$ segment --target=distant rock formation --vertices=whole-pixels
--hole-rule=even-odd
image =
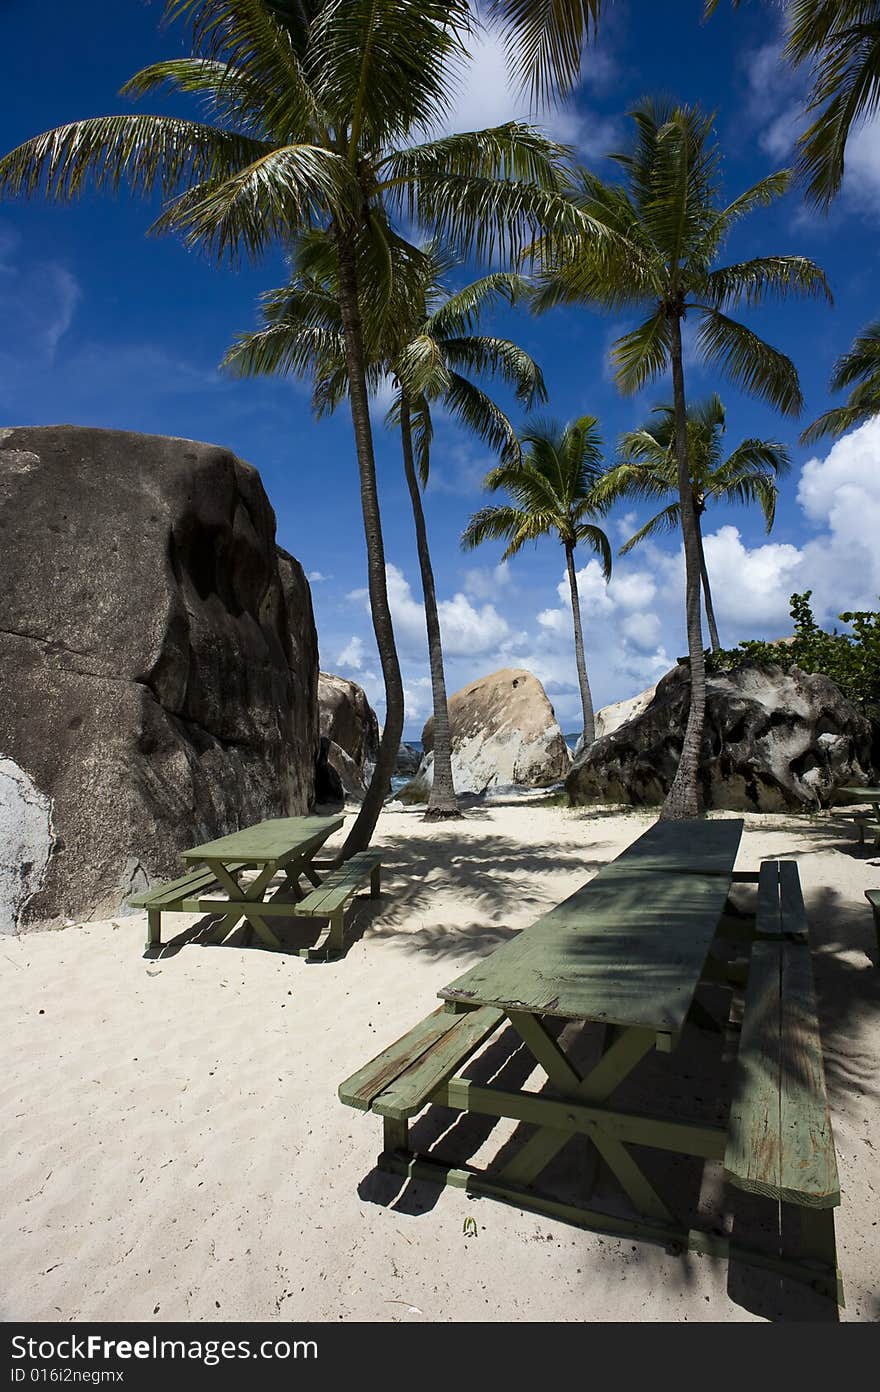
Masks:
[[[132,891],[181,871],[181,849],[268,816],[304,813],[312,802],[317,743],[317,646],[309,588],[298,562],[275,547],[275,518],[256,470],[223,448],[182,439],[65,426],[0,430],[0,840],[0,932],[115,911]]]
[[[327,740],[326,761],[335,772],[346,795],[356,800],[362,800],[378,755],[379,731],[377,718],[363,690],[357,683],[335,675],[321,672],[318,681],[320,736]]]
[[[872,727],[826,676],[773,666],[744,663],[729,673],[710,675],[707,680],[708,700],[701,764],[702,797],[706,808],[767,811],[800,810],[829,805],[838,786],[869,781]],[[675,775],[689,703],[690,674],[684,663],[671,670],[659,681],[654,697],[641,714],[603,736],[577,758],[565,783],[573,803],[603,802],[650,805],[662,803]]]
[[[534,675],[522,669],[502,669],[465,687],[449,698],[453,774],[456,792],[478,794],[505,787],[543,787],[562,780],[570,769],[571,755],[544,688]],[[421,734],[425,754],[416,777],[396,795],[402,802],[427,802],[433,777],[433,718],[429,718]]]
[[[595,730],[597,739],[616,730],[622,725],[642,714],[653,698],[656,690],[656,686],[651,686],[632,698],[605,706],[595,713]]]
[[[413,776],[418,770],[423,752],[420,747],[414,743],[403,741],[399,748],[395,765],[395,774],[399,776]]]

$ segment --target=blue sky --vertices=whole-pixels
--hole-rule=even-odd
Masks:
[[[277,515],[279,541],[299,558],[312,578],[322,666],[359,680],[381,712],[381,685],[365,597],[365,555],[350,423],[346,413],[315,424],[306,386],[292,381],[234,382],[215,366],[233,335],[254,325],[256,296],[285,279],[281,252],[239,272],[215,268],[171,239],[145,235],[156,209],[123,193],[116,197],[88,194],[71,206],[9,200],[0,205],[0,425],[68,422],[214,440],[258,466]],[[566,107],[537,117],[554,135],[577,146],[585,163],[609,176],[605,154],[628,140],[626,111],[643,93],[662,91],[716,110],[727,192],[732,195],[789,160],[802,108],[803,83],[780,62],[779,5],[756,0],[733,13],[723,4],[709,25],[699,23],[703,0],[617,0],[584,66],[584,83]],[[816,452],[797,445],[798,426],[753,403],[689,360],[687,386],[694,398],[718,389],[728,407],[728,445],[752,434],[785,441],[795,466],[782,488],[775,529],[768,539],[759,518],[741,509],[718,510],[704,520],[722,642],[789,632],[788,595],[812,587],[817,613],[827,620],[849,607],[875,606],[880,586],[880,421]],[[445,637],[449,691],[501,666],[526,666],[543,680],[564,728],[577,728],[578,701],[561,551],[549,540],[499,568],[499,547],[464,555],[457,544],[463,525],[483,500],[480,479],[493,462],[479,444],[443,421],[439,425],[426,504]],[[26,0],[0,0],[0,18],[7,52],[0,143],[4,152],[31,135],[74,118],[134,109],[199,113],[190,101],[155,99],[133,105],[116,94],[128,76],[151,61],[188,52],[186,28],[160,29],[162,0],[93,0],[87,12],[56,0],[36,8]],[[809,421],[831,403],[826,384],[835,359],[878,310],[880,124],[851,139],[843,193],[827,218],[806,210],[798,193],[746,220],[726,250],[728,260],[769,252],[809,254],[826,269],[836,302],[772,305],[753,314],[755,328],[796,360]],[[585,553],[579,574],[596,705],[630,696],[655,680],[685,650],[679,549],[672,540],[620,560],[608,589]],[[498,315],[491,328],[519,340],[539,360],[549,385],[547,413],[563,421],[586,412],[597,415],[610,455],[619,432],[638,424],[669,389],[661,382],[635,399],[621,399],[610,377],[607,349],[626,322],[574,308],[536,319],[519,310]],[[411,518],[396,441],[376,408],[377,448],[390,589],[407,695],[406,734],[417,737],[431,706]],[[507,87],[500,43],[488,35],[478,39],[450,124],[468,130],[529,113]],[[621,508],[607,524],[615,543],[631,534]]]

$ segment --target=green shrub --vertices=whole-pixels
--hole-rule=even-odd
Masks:
[[[880,715],[880,613],[873,611],[842,612],[838,618],[852,626],[852,633],[828,632],[820,628],[816,622],[809,603],[812,591],[791,596],[791,613],[794,624],[794,636],[792,642],[776,644],[746,639],[736,649],[706,654],[708,672],[728,671],[745,661],[777,665],[785,669],[796,667],[808,673],[821,673],[829,677],[847,697],[875,719]]]

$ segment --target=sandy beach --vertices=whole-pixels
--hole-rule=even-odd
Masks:
[[[478,958],[574,891],[652,822],[654,816],[521,803],[470,808],[464,822],[426,826],[416,811],[384,811],[374,843],[384,850],[383,897],[358,899],[344,959],[320,964],[232,939],[222,946],[202,945],[195,916],[166,918],[162,957],[144,958],[145,915],[137,913],[4,940],[0,949],[0,988],[9,1049],[0,1089],[5,1156],[0,1237],[3,1320],[695,1321],[828,1318],[827,1304],[803,1288],[752,1269],[590,1233],[456,1190],[404,1182],[376,1171],[380,1121],[338,1103],[338,1083],[435,1007],[437,991]],[[879,1316],[880,972],[866,888],[880,887],[880,856],[839,819],[747,815],[737,867],[753,871],[765,857],[796,858],[808,910],[842,1195],[835,1226],[846,1297],[843,1320],[874,1321]],[[676,1053],[681,1113],[715,1116],[726,1047],[695,1032]],[[457,1140],[478,1164],[508,1139],[503,1124]],[[708,1165],[701,1197],[699,1174],[677,1174],[672,1182],[711,1212],[714,1178]],[[419,1136],[441,1135],[452,1115],[434,1108]],[[574,1172],[581,1155],[573,1141],[565,1164]],[[602,1172],[596,1192],[617,1200]],[[651,1063],[639,1088],[651,1093]]]

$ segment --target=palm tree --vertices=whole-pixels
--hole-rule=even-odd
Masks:
[[[831,389],[837,391],[852,387],[846,405],[832,409],[822,415],[802,433],[801,443],[812,444],[826,436],[838,437],[848,430],[880,414],[880,321],[876,321],[855,339],[851,349],[837,360],[831,382]]]
[[[520,444],[526,448],[521,459],[507,460],[487,475],[484,486],[493,492],[505,488],[512,502],[480,509],[470,520],[462,536],[462,547],[472,549],[486,540],[506,540],[505,560],[518,553],[527,542],[555,534],[563,545],[572,604],[576,663],[582,705],[584,746],[595,740],[595,720],[585,657],[582,621],[574,558],[577,547],[584,542],[599,555],[606,581],[610,578],[612,566],[611,548],[605,532],[590,520],[598,513],[594,490],[602,474],[602,445],[596,417],[586,415],[562,428],[553,421],[537,421],[526,426],[519,434]]]
[[[768,534],[773,525],[778,492],[776,480],[790,469],[790,455],[780,442],[746,438],[725,460],[721,440],[725,427],[725,409],[719,397],[715,395],[688,408],[687,421],[692,504],[695,518],[703,596],[713,652],[721,651],[703,546],[702,519],[710,502],[757,504],[763,512]],[[677,496],[677,467],[675,451],[675,413],[672,404],[655,407],[653,414],[659,419],[621,437],[618,463],[607,472],[597,488],[597,495],[607,506],[621,499],[650,499],[675,498],[632,536],[619,551],[623,556],[649,536],[681,531],[681,511]]]
[[[365,304],[362,317],[370,329],[365,342],[369,383],[375,390],[384,376],[392,376],[396,390],[387,422],[400,428],[404,467],[413,513],[424,600],[433,700],[434,732],[433,780],[425,820],[460,817],[452,773],[450,728],[436,591],[420,488],[429,482],[433,403],[441,402],[454,418],[498,452],[517,453],[519,448],[512,426],[495,402],[470,377],[474,373],[496,377],[513,388],[518,401],[527,408],[546,397],[542,374],[531,357],[510,340],[475,333],[481,315],[498,298],[511,303],[525,292],[526,282],[517,275],[495,272],[451,294],[443,283],[455,260],[433,245],[421,252],[398,238],[387,270],[393,281],[379,301],[386,307],[380,318]],[[315,234],[297,248],[292,284],[263,297],[264,328],[237,338],[223,362],[244,377],[287,371],[315,378],[313,404],[318,417],[337,408],[347,391],[347,375],[338,296],[338,273],[332,247],[322,234]]]
[[[465,0],[166,0],[166,18],[190,20],[195,56],[156,63],[135,75],[122,91],[137,97],[164,87],[204,98],[213,121],[207,123],[166,116],[128,115],[81,119],[31,139],[0,160],[0,194],[31,195],[42,190],[57,201],[75,197],[89,184],[113,191],[125,182],[140,195],[159,191],[167,202],[152,231],[173,233],[218,259],[259,258],[270,246],[310,227],[323,227],[334,241],[338,263],[339,297],[367,554],[370,605],[386,693],[386,719],[374,776],[342,854],[347,856],[368,843],[380,811],[403,730],[403,691],[388,600],[364,354],[358,267],[368,243],[375,263],[386,252],[386,211],[436,231],[477,256],[514,256],[544,216],[559,222],[560,148],[522,123],[432,140],[424,138],[450,108],[453,68],[461,61],[474,19]]]
[[[786,43],[783,54],[796,66],[809,62],[812,80],[806,112],[819,113],[798,141],[799,171],[807,181],[807,198],[825,210],[840,190],[844,172],[846,143],[855,125],[874,116],[880,108],[880,0],[787,0],[785,22]],[[708,16],[716,9],[719,0],[706,0],[705,11]]]
[[[772,173],[724,207],[720,199],[720,152],[711,138],[712,120],[698,108],[645,100],[631,114],[636,128],[631,152],[612,156],[624,171],[626,184],[606,184],[584,169],[572,201],[587,218],[583,232],[547,249],[536,292],[535,307],[540,312],[560,304],[583,303],[615,310],[648,310],[648,318],[615,341],[612,352],[619,388],[632,394],[671,368],[678,491],[686,569],[686,618],[691,680],[690,708],[678,768],[660,815],[669,818],[696,816],[699,810],[698,771],[706,702],[705,670],[701,622],[701,570],[697,528],[692,498],[681,325],[688,313],[699,323],[694,347],[703,361],[721,370],[736,386],[794,416],[802,409],[802,398],[796,369],[790,360],[725,311],[760,304],[767,295],[830,295],[823,272],[807,257],[771,255],[721,267],[715,266],[721,246],[734,223],[758,206],[768,204],[789,187],[789,172]],[[606,236],[597,239],[595,228],[602,227]]]

